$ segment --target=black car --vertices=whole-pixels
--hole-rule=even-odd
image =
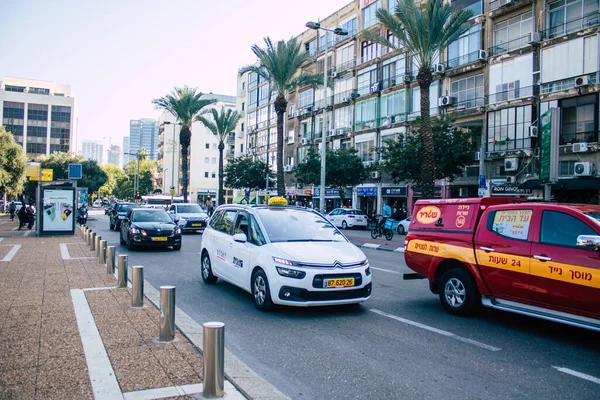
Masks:
[[[120,202],[116,202],[108,212],[109,218],[109,230],[119,230],[121,225],[122,220],[124,220],[129,210],[138,206],[136,203]]]
[[[166,211],[158,209],[140,208],[134,208],[129,210],[124,220],[122,220],[120,232],[120,243],[126,245],[130,251],[139,246],[150,247],[171,247],[175,250],[181,250],[181,228],[177,226],[175,219],[170,216]]]

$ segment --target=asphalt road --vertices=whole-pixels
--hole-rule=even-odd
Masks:
[[[204,285],[200,276],[199,254],[202,235],[185,234],[181,251],[163,250],[129,251],[118,243],[118,232],[108,231],[108,218],[102,215],[95,215],[88,225],[122,253],[129,254],[129,265],[144,265],[146,279],[155,287],[168,284],[177,287],[177,305],[199,323],[216,320],[226,323],[226,347],[244,362],[283,392],[294,399],[431,399],[435,398],[478,399],[529,399],[552,398],[583,400],[600,398],[600,334],[508,313],[484,309],[474,318],[452,317],[443,310],[437,297],[429,292],[427,281],[402,281],[402,273],[411,271],[405,266],[402,254],[365,249],[373,270],[373,296],[359,307],[283,308],[267,314],[256,310],[249,294],[220,280],[216,285]]]

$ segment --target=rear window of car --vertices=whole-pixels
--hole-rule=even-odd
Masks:
[[[362,216],[366,216],[366,214],[364,212],[356,210],[351,210],[349,213],[353,215]]]
[[[134,204],[119,204],[117,207],[117,211],[127,211],[135,206]]]

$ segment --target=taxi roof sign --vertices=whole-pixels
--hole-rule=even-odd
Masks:
[[[271,206],[286,206],[288,205],[288,201],[283,197],[279,196],[276,196],[269,199],[268,205]]]

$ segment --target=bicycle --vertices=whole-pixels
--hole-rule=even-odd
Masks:
[[[390,219],[389,217],[386,221],[385,225],[382,227],[381,223],[378,223],[371,231],[371,236],[374,240],[382,236],[386,236],[385,237],[388,241],[393,239],[394,233],[392,228],[391,230],[391,225],[392,227],[394,220]],[[380,215],[377,217],[381,217]]]

